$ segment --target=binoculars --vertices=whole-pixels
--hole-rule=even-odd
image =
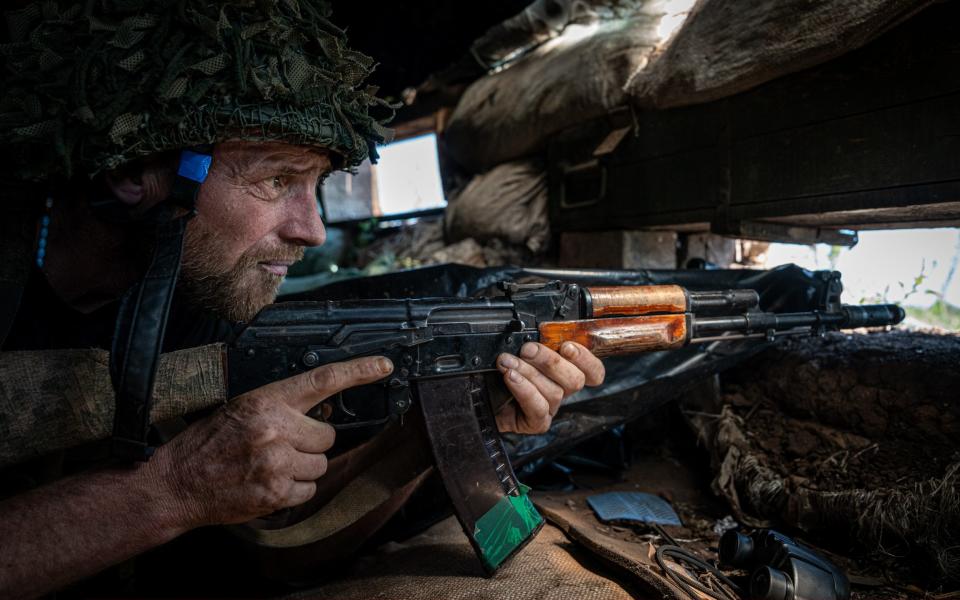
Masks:
[[[726,532],[720,539],[719,556],[721,564],[750,570],[749,593],[751,600],[848,600],[850,593],[850,584],[845,574],[825,558],[781,533],[769,529],[754,531],[748,535],[732,530]]]

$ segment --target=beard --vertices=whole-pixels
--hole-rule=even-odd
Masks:
[[[245,251],[233,265],[225,264],[220,253],[223,246],[216,232],[198,223],[192,225],[185,234],[183,256],[178,287],[192,305],[211,311],[222,317],[232,321],[249,321],[264,307],[273,302],[284,277],[268,271],[260,266],[260,262],[285,261],[298,261],[304,256],[304,248],[293,244],[267,244],[254,246]]]

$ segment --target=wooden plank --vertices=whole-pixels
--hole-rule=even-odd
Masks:
[[[960,92],[949,95],[800,127],[737,141],[734,145],[732,203],[736,205],[773,201],[781,199],[831,195],[949,181],[960,179]],[[836,210],[866,207],[846,204]]]
[[[643,111],[636,113],[637,133],[622,141],[613,153],[599,158],[595,167],[605,181],[604,195],[580,207],[567,189],[565,208],[558,201],[569,164],[586,158],[613,127],[610,119],[597,120],[566,131],[552,142],[548,154],[548,186],[553,227],[560,231],[677,226],[688,230],[721,219],[790,221],[790,216],[832,214],[831,224],[856,227],[859,222],[875,226],[905,218],[914,223],[928,220],[904,212],[881,212],[873,219],[868,210],[960,202],[960,70],[955,67],[960,56],[960,37],[955,34],[960,15],[960,3],[949,3],[931,8],[862,49],[823,66],[775,81],[743,94],[709,104],[662,111]],[[945,223],[960,220],[956,204],[946,204],[946,209],[931,213],[930,221]]]
[[[956,23],[960,13],[956,8],[934,7],[925,11],[868,46],[850,53],[822,66],[771,82],[751,92],[731,98],[732,127],[740,138],[829,121],[899,105],[937,97],[960,91],[960,80],[954,76],[960,56]]]

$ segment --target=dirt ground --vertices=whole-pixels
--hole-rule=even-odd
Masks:
[[[960,336],[897,332],[876,335],[832,334],[821,340],[800,340],[778,345],[700,389],[684,401],[685,415],[672,406],[628,426],[632,463],[615,478],[608,473],[573,471],[576,490],[547,494],[550,501],[563,503],[568,512],[593,521],[592,527],[600,535],[636,545],[638,555],[664,543],[662,535],[646,526],[626,523],[606,524],[596,521],[585,497],[607,490],[632,490],[653,493],[669,501],[683,520],[683,527],[663,527],[678,543],[709,560],[717,560],[716,545],[723,530],[737,524],[774,527],[815,548],[841,567],[853,581],[853,598],[960,598],[957,561],[960,536],[960,477]],[[721,420],[735,426],[737,449],[757,462],[776,489],[758,487],[756,474],[722,486],[724,457],[704,435],[717,432]],[[694,413],[713,428],[700,427]]]
[[[729,449],[736,445],[741,469],[722,493],[729,498],[735,492],[743,514],[796,527],[839,555],[854,559],[847,566],[866,580],[889,581],[904,589],[955,590],[960,582],[960,358],[960,336],[932,335],[910,331],[874,335],[832,334],[821,340],[804,340],[782,345],[724,375],[719,404],[727,440],[733,430],[744,438],[726,445],[728,455],[720,456],[715,446],[713,460],[731,465]]]

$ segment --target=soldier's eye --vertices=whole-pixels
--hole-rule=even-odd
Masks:
[[[271,185],[276,189],[282,189],[286,184],[286,177],[282,175],[275,175],[271,181]]]

